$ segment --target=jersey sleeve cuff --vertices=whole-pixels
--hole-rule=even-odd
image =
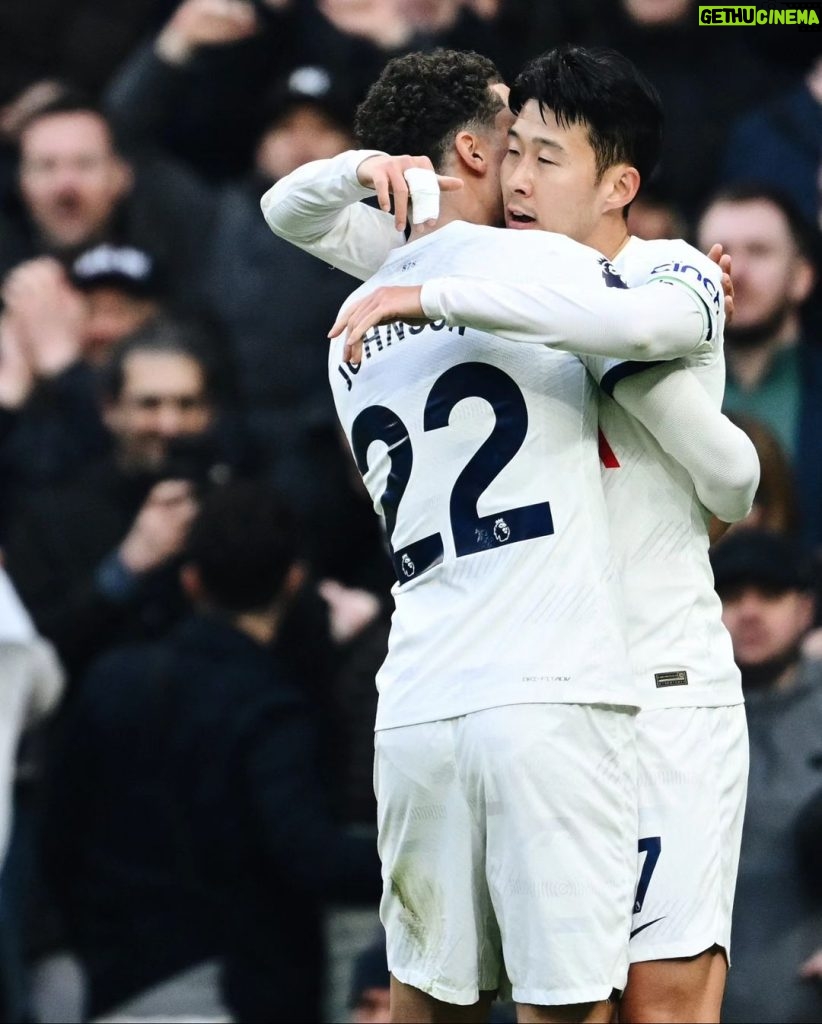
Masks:
[[[665,274],[654,276],[653,283],[659,282],[682,287],[693,297],[697,307],[702,314],[704,323],[703,330],[703,341],[711,341],[714,336],[714,320],[707,302],[697,290],[677,276]]]
[[[443,293],[442,280],[434,279],[430,279],[422,284],[420,295],[420,302],[424,313],[426,317],[432,320],[442,319],[446,317],[443,307]]]

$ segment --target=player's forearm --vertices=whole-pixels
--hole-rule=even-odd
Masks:
[[[690,475],[698,498],[713,515],[727,524],[743,519],[750,511],[759,481],[759,463],[755,448],[747,435],[723,415],[692,372],[678,364],[666,364],[623,379],[616,384],[613,393],[614,399],[644,425],[665,452],[677,461]]]
[[[575,353],[643,361],[670,359],[692,353],[703,345],[708,325],[703,303],[686,289],[655,283],[632,289],[579,287],[572,281],[554,279],[551,283],[511,282],[454,276],[432,279],[423,285],[421,297],[425,314],[432,319],[445,319],[448,324],[468,326],[516,341],[538,343]]]
[[[404,235],[395,229],[392,216],[359,202],[364,198],[374,195],[374,190],[360,184],[356,172],[360,163],[376,151],[349,151],[331,159],[309,162],[280,180],[262,196],[261,206],[266,222],[275,234],[328,263],[364,281],[377,271],[392,249],[405,243]]]

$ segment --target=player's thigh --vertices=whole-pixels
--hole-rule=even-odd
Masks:
[[[497,989],[501,962],[499,936],[485,880],[485,835],[482,819],[466,800],[456,741],[460,718],[378,731],[375,744],[375,785],[378,809],[378,845],[382,863],[383,887],[380,914],[386,933],[388,967],[396,981],[444,1003],[468,1006],[479,1001],[481,991]]]
[[[689,1021],[695,1024],[719,1024],[727,971],[727,962],[724,950],[715,946],[695,957],[641,962],[630,965],[628,985],[620,1003],[619,1014],[620,1024],[665,1024],[669,1022]]]
[[[545,1007],[593,1002],[608,998],[614,988],[623,988],[627,970],[627,943],[635,868],[636,818],[634,713],[607,706],[531,704],[492,709],[465,716],[461,760],[471,766],[469,803],[485,807],[487,880],[501,934],[506,973],[511,982],[511,996],[518,1004]]]
[[[637,878],[630,950],[632,963],[694,957],[718,944],[729,956],[731,919],[747,787],[748,747],[744,705],[713,708],[679,708],[640,712],[637,718],[637,747],[639,767],[639,832]]]

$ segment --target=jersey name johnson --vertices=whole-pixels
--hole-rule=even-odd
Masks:
[[[331,345],[329,374],[338,413],[376,511],[382,516],[397,582],[388,657],[379,674],[378,729],[450,717],[493,706],[549,701],[631,703],[631,688],[599,470],[595,390],[579,358],[538,345],[517,346],[471,328],[397,325],[373,332],[358,370],[340,361],[342,339]],[[384,284],[415,283],[442,272],[475,273],[464,225],[452,225],[412,244],[393,256],[358,295]]]

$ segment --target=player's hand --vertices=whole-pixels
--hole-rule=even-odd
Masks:
[[[731,271],[732,267],[731,255],[723,252],[723,247],[719,242],[712,246],[707,255],[713,261],[722,269],[722,284],[724,295],[724,300],[726,321],[727,325],[732,321],[734,313],[734,289]]]
[[[342,310],[328,336],[332,340],[347,330],[343,356],[344,361],[357,365],[361,362],[363,338],[373,326],[399,321],[412,324],[429,323],[421,304],[421,286],[380,287],[367,296]]]
[[[394,211],[395,225],[398,231],[404,231],[407,223],[409,198],[409,188],[403,173],[411,167],[434,171],[432,161],[427,156],[395,156],[380,155],[366,158],[357,168],[357,178],[363,186],[373,188],[376,192],[380,208],[387,213],[391,210],[391,196],[394,196]],[[437,175],[437,180],[441,192],[455,191],[463,187],[463,182],[459,178]]]
[[[253,36],[260,28],[254,7],[243,0],[183,0],[159,35],[156,42],[156,51],[161,58],[173,64],[182,64],[188,61],[199,48],[206,46],[219,46],[238,42]]]
[[[136,574],[143,574],[158,568],[182,551],[190,525],[198,509],[191,482],[183,480],[165,480],[152,488],[131,529],[118,550],[124,565]]]

